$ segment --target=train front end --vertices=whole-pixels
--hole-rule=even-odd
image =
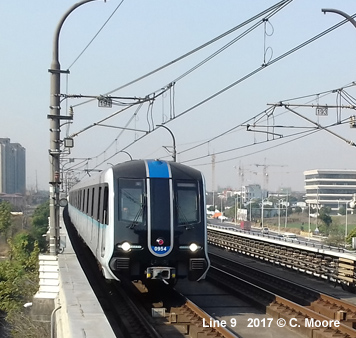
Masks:
[[[110,262],[110,267],[115,275],[119,278],[125,277],[131,279],[150,280],[154,279],[173,280],[186,277],[190,280],[198,280],[205,277],[209,264],[207,252],[207,238],[205,204],[205,190],[203,177],[199,171],[177,163],[152,160],[126,162],[114,168],[115,196],[116,219],[114,223],[114,252]]]

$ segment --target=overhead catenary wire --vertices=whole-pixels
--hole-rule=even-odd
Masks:
[[[270,19],[273,16],[277,13],[284,7],[288,4],[287,3],[282,6],[276,9],[275,9],[265,17],[260,20],[252,26],[232,40],[219,49],[208,57],[178,77],[174,80],[172,82],[176,83],[188,75],[219,54],[250,33]]]
[[[344,20],[339,23],[322,32],[310,39],[304,42],[284,53],[268,62],[267,64],[263,65],[247,74],[224,88],[203,100],[179,114],[174,118],[172,118],[169,122],[188,113],[193,110],[208,102],[218,96],[242,82],[269,66],[281,60],[295,52],[313,42],[334,30],[347,22],[349,20]],[[352,17],[356,17],[356,13]]]
[[[186,114],[196,108],[207,102],[241,82],[248,78],[257,73],[266,67],[273,64],[302,48],[316,40],[329,33],[333,30],[339,27],[343,24],[347,22],[347,19],[341,22],[324,31],[316,36],[299,45],[285,53],[277,57],[266,64],[258,68],[236,81],[202,101],[189,108],[181,113],[175,116],[166,123],[170,122]],[[356,15],[353,15],[354,18]]]
[[[153,100],[157,97],[161,96],[165,92],[169,89],[167,88],[162,88],[162,90],[160,93],[156,94],[152,97],[148,97],[144,100],[141,100],[137,102],[131,104],[120,110],[115,112],[108,116],[98,121],[91,124],[79,131],[72,134],[71,135],[70,137],[74,137],[96,126],[101,123],[106,121],[119,114],[134,106],[139,104],[140,106],[144,101],[149,102],[151,102]]]
[[[294,0],[283,0],[263,11],[252,17],[242,23],[237,25],[229,30],[223,33],[203,44],[186,53],[171,61],[143,75],[125,84],[107,92],[103,95],[108,95],[118,91],[138,82],[166,68],[180,61],[212,44],[221,39],[245,26],[259,18],[274,10],[275,9],[283,6],[284,7]],[[75,107],[86,104],[94,100],[88,100],[72,106]]]
[[[270,147],[269,147],[246,154],[240,155],[239,156],[221,160],[215,160],[215,163],[222,163],[227,162],[241,158],[257,154],[265,151],[268,150],[279,147],[286,144],[296,141],[300,139],[311,135],[318,132],[324,130],[316,127],[313,131],[307,130],[303,132],[301,132],[289,135],[283,138],[291,137],[297,135],[301,135],[291,140],[288,140],[284,142],[281,142]],[[200,166],[211,165],[211,161],[206,163],[198,164],[194,164],[194,166]],[[198,159],[198,158],[192,158],[194,159],[183,161],[180,162],[182,163],[186,163],[194,161]],[[275,139],[273,140],[266,140],[259,143],[265,143],[279,140],[281,139]],[[237,150],[239,149],[235,148],[225,151],[224,151],[224,153]],[[252,144],[244,146],[245,147],[243,148],[252,147],[258,144]],[[339,125],[337,124],[333,124],[326,127],[322,127],[325,129],[334,126]],[[212,156],[209,153],[208,155],[202,156],[199,159],[200,159]],[[214,152],[214,156],[223,152],[218,153]],[[348,122],[344,122],[342,123],[346,123]]]
[[[250,119],[245,121],[243,124],[246,123],[250,120],[255,120],[255,123],[259,121],[264,117],[269,114],[270,108],[269,108],[256,115]],[[240,124],[230,129],[207,141],[200,145],[199,146],[206,144],[216,139],[237,128],[241,126],[242,124]],[[134,141],[127,145],[124,149],[126,149],[133,145],[135,143],[140,140],[147,135],[155,130],[155,129],[144,135],[139,139]],[[323,96],[325,96],[328,94],[335,93],[335,90],[329,90],[324,92]],[[260,144],[256,142],[248,146],[254,146]],[[115,152],[110,158],[115,156],[119,151]],[[226,151],[224,152],[228,152],[236,150],[238,150],[234,148],[234,149]],[[347,85],[341,88],[347,88],[351,86]],[[202,158],[207,157],[212,155],[209,154],[207,155],[202,157]],[[198,148],[195,146],[190,149]],[[312,95],[308,95],[304,97],[309,97]],[[182,152],[176,154],[180,154],[184,152],[183,150]],[[187,160],[188,161],[181,162],[184,163],[191,160]],[[307,126],[306,129],[310,129]],[[260,142],[263,143],[267,141],[265,141]],[[192,159],[192,160],[196,160],[196,158]],[[319,97],[319,93],[317,96]]]
[[[264,116],[266,111],[271,110],[271,108],[268,108],[262,112],[235,126],[213,137],[208,140],[184,150],[177,153],[178,154],[182,154],[188,151],[190,151],[204,145],[217,139],[229,133],[230,133],[240,127],[241,127],[250,121],[261,115],[263,115]]]
[[[214,152],[214,155],[219,155],[239,150],[266,143],[267,142],[274,141],[272,140],[262,140],[264,141],[255,142],[251,144],[247,144],[242,146],[232,148],[225,150],[220,151],[218,152]],[[212,154],[208,154],[197,157],[194,157],[194,158],[181,161],[181,163],[185,163],[198,160],[201,159],[212,156],[210,155]],[[285,138],[305,133],[310,132],[310,130],[306,130],[306,131],[299,132],[294,134],[288,135],[283,138]],[[313,129],[317,129],[316,127]]]
[[[104,23],[98,31],[93,37],[82,51],[75,59],[70,65],[67,69],[69,70],[80,58],[93,42],[100,33],[104,28],[116,12],[122,4],[125,1],[123,0],[122,0],[114,10],[107,20]]]
[[[255,16],[241,24],[226,32],[215,39],[211,40],[207,43],[208,45],[218,39],[253,21],[257,18],[270,12],[272,12],[268,15],[268,19],[275,14],[280,10],[289,4],[293,0],[284,0],[264,11]],[[215,56],[223,50],[230,46],[239,39],[244,36],[258,26],[264,22],[264,20],[262,20],[256,24],[250,29],[246,32],[242,34],[231,42],[225,46],[216,53],[212,54]],[[203,63],[199,63],[198,67],[195,67],[167,85],[166,88],[174,87],[174,84],[179,80],[186,76],[201,65]],[[78,132],[73,134],[72,136],[76,136],[85,131],[103,122],[103,119],[100,122],[94,123]],[[153,107],[150,100],[150,105],[149,110],[151,114],[152,130],[154,129],[153,112]],[[151,132],[150,122],[147,116],[148,127]],[[109,116],[106,120],[118,114],[118,112]],[[176,118],[175,111],[170,120]],[[211,58],[208,58],[202,62],[205,63]],[[149,97],[152,95],[155,95],[155,93],[152,93],[146,96]],[[74,105],[71,107],[75,107],[79,105]],[[199,49],[201,47],[197,47],[199,48],[194,50],[194,51]],[[205,46],[206,44],[201,46]],[[112,93],[112,91],[108,93]]]
[[[200,146],[204,144],[206,144],[226,134],[231,132],[242,125],[244,123],[242,123],[208,140],[197,146],[190,148],[191,150]],[[270,108],[269,108],[256,115],[250,119],[246,121],[245,122],[245,123],[249,121],[250,120],[255,120],[255,123],[259,121],[264,117],[269,114]],[[334,93],[337,91],[335,90],[330,90],[323,92],[322,98],[323,97],[329,94]],[[125,147],[124,149],[126,149],[144,137],[145,135],[140,138],[140,139],[136,140]],[[311,95],[307,95],[302,97],[309,97],[317,95],[319,99],[320,95],[318,94],[315,94]],[[254,142],[253,144],[247,145],[250,146],[255,146],[259,144],[258,142]],[[344,88],[348,88],[352,85],[348,85],[341,87]],[[229,151],[239,150],[234,148],[234,149],[226,151],[224,152],[231,152]],[[111,158],[115,156],[119,151],[118,151],[109,158]],[[203,155],[203,159],[205,157],[212,156],[209,154],[204,156]],[[192,161],[196,160],[198,158],[193,158]],[[313,127],[304,127],[308,129]],[[290,136],[298,135],[296,133]],[[252,154],[258,153],[261,151],[258,151]],[[180,154],[186,151],[181,151],[183,152],[177,153]],[[184,163],[191,160],[186,160],[188,161],[181,162]],[[259,143],[263,143],[267,141],[263,141]],[[351,83],[355,85],[355,82]],[[104,160],[100,165],[104,162],[106,161]],[[234,158],[231,159],[236,159],[236,157]],[[227,161],[229,160],[225,160],[223,161]],[[286,142],[289,143],[290,141]],[[269,149],[271,148],[266,148]]]
[[[285,107],[288,111],[292,111],[292,112],[314,124],[314,127],[302,126],[291,126],[277,125],[273,125],[273,128],[294,128],[301,129],[299,128],[308,129],[317,129],[329,131],[330,133],[346,142],[351,145],[355,144],[351,141],[346,139],[335,133],[328,130],[328,128],[343,123],[349,119],[347,118],[345,119],[329,126],[329,127],[324,127],[319,124],[314,122],[298,113],[288,108],[288,104],[284,104],[280,103],[279,105]],[[186,150],[191,150],[201,146],[210,142],[220,137],[225,135],[240,126],[246,124],[249,120],[224,132],[200,144]],[[253,144],[235,148],[219,152],[214,152],[215,155],[237,150],[240,149],[245,148],[249,146],[253,146],[264,143],[265,141],[255,142]],[[269,113],[267,113],[268,109],[261,113],[251,118],[250,120],[255,120],[259,116],[263,117]],[[195,160],[210,156],[210,154],[192,159]],[[334,90],[331,90],[324,92],[329,94],[337,92]],[[257,126],[255,121],[254,127],[270,127],[268,126],[259,125]],[[284,136],[284,138],[296,135],[297,134],[291,134],[293,135]],[[295,105],[298,107],[305,106],[303,105]],[[184,153],[186,151],[183,151],[178,154]],[[188,162],[191,160],[187,160],[183,162]],[[308,95],[304,97],[309,97],[309,95]],[[349,106],[345,108],[350,108]]]
[[[271,111],[272,111],[272,108],[268,108],[260,113],[259,113],[247,120],[215,136],[196,145],[179,152],[176,154],[182,154],[202,146],[219,138],[224,136],[229,133],[230,133],[240,127],[244,126],[250,121],[254,120],[253,125],[255,125]],[[305,98],[313,97],[317,96],[319,97],[323,97],[330,94],[335,92],[335,89],[329,90],[318,94],[314,94],[297,97],[298,98],[289,99],[289,101]],[[308,128],[308,127],[285,126],[275,126],[273,127],[294,128]],[[347,85],[341,88],[348,88],[352,86],[356,85],[353,81],[352,85]],[[284,114],[284,112],[276,115],[277,116]],[[284,102],[288,100],[283,100],[279,102]],[[313,100],[306,102],[309,103],[313,101]],[[309,127],[310,129],[314,127]]]

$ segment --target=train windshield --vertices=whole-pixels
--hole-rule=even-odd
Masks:
[[[171,222],[171,210],[170,203],[171,199],[170,194],[170,181],[166,179],[159,178],[150,179],[150,197],[151,221],[151,230],[169,230]]]
[[[184,226],[190,224],[196,223],[199,221],[198,202],[198,198],[199,196],[198,191],[198,187],[196,182],[177,182],[176,187],[176,198],[177,218],[178,226]]]
[[[119,208],[119,220],[123,221],[134,222],[131,224],[137,224],[143,222],[144,196],[144,180],[136,179],[119,179],[119,199],[120,203]]]

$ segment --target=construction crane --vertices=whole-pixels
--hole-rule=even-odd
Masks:
[[[237,171],[238,169],[238,176],[239,180],[238,185],[239,183],[241,188],[242,187],[244,183],[244,170],[243,166],[240,161],[239,166],[233,166]]]
[[[268,185],[269,175],[267,171],[267,168],[270,167],[284,167],[288,165],[277,165],[269,164],[263,163],[265,164],[253,164],[257,167],[263,167],[263,171],[264,185],[263,189],[266,189],[268,192]]]

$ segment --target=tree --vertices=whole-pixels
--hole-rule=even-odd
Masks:
[[[298,206],[295,207],[295,211],[298,215],[302,212],[302,208]]]
[[[49,206],[49,201],[46,201],[35,209],[32,220],[32,228],[30,232],[30,236],[32,237],[28,239],[33,242],[37,240],[39,247],[42,252],[47,250],[47,247],[46,238],[42,236],[47,232],[48,228]]]
[[[33,213],[32,224],[35,227],[43,230],[46,231],[48,226],[49,208],[49,201],[47,201],[37,207]]]
[[[38,275],[38,259],[39,249],[37,243],[30,244],[29,239],[29,233],[21,232],[12,239],[8,240],[10,250],[8,259],[0,262],[0,310],[6,313],[6,321],[9,325],[8,328],[11,333],[11,337],[16,338],[29,337],[33,338],[38,337],[48,337],[48,333],[43,324],[34,322],[24,311],[23,304],[32,299],[33,295],[38,289],[39,276]]]
[[[228,208],[230,209],[226,209],[224,212],[224,215],[229,218],[234,219],[235,217],[235,208]]]
[[[6,202],[1,202],[0,205],[0,234],[6,234],[7,231],[11,225],[11,207],[10,203]]]
[[[233,197],[229,196],[228,198],[227,196],[226,202],[226,206],[231,207],[235,206],[235,197]],[[240,199],[238,196],[238,201],[240,201]]]
[[[249,203],[252,204],[247,207],[248,213],[248,215],[251,209],[251,215],[249,215],[249,217],[254,218],[260,218],[261,216],[261,207],[259,202],[257,201],[253,201]]]
[[[354,228],[348,235],[346,239],[346,240],[348,244],[352,244],[352,238],[355,237],[356,237],[356,228]]]
[[[343,229],[341,229],[339,224],[335,224],[333,223],[329,228],[329,235],[324,241],[325,244],[335,246],[339,246],[344,244],[345,240]]]
[[[38,259],[39,249],[37,243],[31,248],[28,241],[27,234],[23,233],[20,233],[15,236],[13,240],[9,239],[8,241],[10,248],[9,259],[1,262],[0,267],[0,309],[8,314],[13,311],[17,311],[22,308],[22,305],[31,298],[38,288]]]
[[[339,214],[342,215],[346,215],[346,207],[345,206],[341,206],[338,211]]]
[[[323,224],[322,225],[319,229],[320,230],[327,235],[329,235],[330,230],[330,226],[332,223],[332,219],[330,215],[329,216],[330,212],[331,209],[328,207],[322,207],[321,209],[320,207],[318,218],[319,219],[321,220]]]

